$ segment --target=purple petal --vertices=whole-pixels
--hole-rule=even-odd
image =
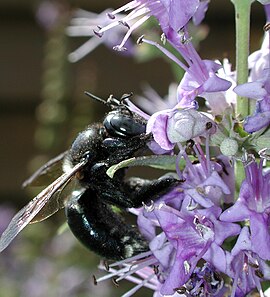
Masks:
[[[214,92],[225,91],[229,89],[231,87],[232,83],[227,80],[223,79],[219,77],[215,74],[212,74],[206,81],[204,84],[204,91],[207,92]]]
[[[205,197],[198,192],[197,189],[191,189],[184,191],[186,192],[186,196],[185,201],[189,201],[190,197],[200,205],[206,208],[212,207],[214,204],[209,198]]]
[[[203,85],[204,87],[204,92],[214,92],[225,91],[229,89],[231,87],[232,83],[229,81],[225,79],[218,77],[216,73],[222,66],[219,64],[213,61],[209,60],[205,60],[203,61],[209,74],[209,78],[205,81]]]
[[[208,3],[209,5],[210,0],[201,0],[199,6],[197,10],[193,16],[193,22],[195,26],[198,26],[202,21],[205,17],[206,12],[208,8]]]
[[[237,201],[234,205],[223,212],[220,216],[220,220],[228,222],[238,222],[249,218],[250,214],[250,211],[244,203],[238,200]]]
[[[209,177],[202,183],[201,184],[200,186],[215,186],[220,188],[224,194],[229,194],[230,192],[229,188],[227,186],[216,171],[213,171]]]
[[[163,232],[157,236],[149,243],[149,247],[153,254],[157,259],[164,269],[168,269],[170,267],[175,250],[171,244],[165,244],[165,243],[167,240],[166,236],[164,232]]]
[[[267,93],[264,87],[264,82],[260,81],[256,81],[258,82],[251,82],[236,86],[234,89],[234,92],[239,95],[245,97],[256,99],[262,99],[265,95],[266,97]]]
[[[242,250],[251,251],[251,244],[250,235],[248,227],[247,228],[246,226],[242,228],[241,233],[240,233],[236,243],[233,248],[231,252],[232,256],[234,256],[241,252]]]
[[[170,1],[164,1],[162,2],[170,3],[169,8],[169,25],[177,32],[183,27],[185,26],[190,19],[195,13],[197,9],[199,6],[200,1],[198,0],[172,0]]]
[[[245,131],[252,133],[257,131],[269,125],[270,121],[270,111],[268,111],[266,112],[259,113],[257,114],[252,116],[248,116],[245,120],[244,127]]]
[[[213,92],[226,91],[231,87],[232,83],[229,81],[221,78],[217,76],[215,72],[221,68],[222,66],[219,64],[209,60],[203,60],[202,65],[203,69],[199,68],[197,64],[193,64],[185,74],[182,79],[180,83],[177,91],[178,97],[178,101],[181,102],[181,106],[191,104],[192,100],[194,100],[196,96],[209,92]],[[185,101],[185,103],[182,102]]]
[[[165,283],[161,286],[160,293],[163,295],[172,295],[175,293],[175,289],[180,287],[180,286],[184,285],[189,278],[194,268],[189,271],[189,274],[185,271],[183,258],[180,252],[177,254],[176,258],[169,275],[166,279]]]
[[[158,112],[152,115],[148,121],[147,126],[146,132],[148,133],[152,132],[154,139],[159,145],[162,149],[167,150],[172,150],[174,146],[169,140],[167,136],[167,122],[169,115],[166,111],[161,111],[163,112]]]
[[[156,235],[155,228],[151,220],[147,218],[144,216],[144,212],[140,212],[137,218],[137,224],[139,229],[141,233],[148,241],[152,240],[155,236]]]
[[[215,268],[221,272],[225,273],[226,271],[226,263],[227,265],[226,259],[226,255],[224,251],[220,246],[213,242],[209,248],[203,256],[203,259],[212,264]]]
[[[252,246],[252,250],[258,254],[262,259],[266,260],[270,260],[270,238],[268,222],[267,217],[262,214],[259,214],[254,212],[250,217],[251,240]]]

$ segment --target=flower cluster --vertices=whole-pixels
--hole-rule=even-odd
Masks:
[[[188,26],[191,21],[197,26],[204,19],[210,0],[177,0],[171,1],[133,0],[120,8],[107,13],[105,21],[104,14],[98,15],[102,20],[95,34],[101,38],[115,29],[121,31],[122,40],[114,45],[114,49],[121,51],[128,51],[131,34],[151,17],[156,18],[160,26],[161,44],[141,36],[138,40],[139,45],[143,43],[156,47],[168,58],[178,65],[185,73],[177,86],[171,86],[167,100],[162,100],[153,90],[147,89],[148,98],[139,98],[143,111],[129,102],[130,109],[147,119],[147,132],[153,134],[153,140],[148,146],[155,154],[176,157],[176,177],[181,181],[180,185],[150,204],[130,211],[136,214],[138,227],[143,236],[149,241],[149,251],[113,264],[108,267],[100,266],[109,273],[96,280],[96,284],[112,277],[116,285],[124,277],[137,285],[123,296],[130,296],[143,286],[153,290],[155,296],[245,296],[255,289],[263,296],[262,282],[270,279],[270,268],[268,264],[270,257],[270,173],[266,165],[269,160],[270,138],[270,88],[269,81],[270,73],[269,26],[265,26],[266,32],[262,48],[248,57],[249,76],[247,81],[240,84],[238,80],[239,71],[233,72],[227,59],[221,62],[201,59],[193,45]],[[239,108],[239,96],[247,97],[244,105],[251,107],[248,115]],[[270,16],[270,1],[258,1],[264,5],[267,22]],[[204,110],[199,109],[198,96],[205,99]],[[252,110],[252,99],[256,100],[256,109]],[[233,0],[235,7],[239,6],[241,1]],[[168,50],[167,42],[174,51]]]

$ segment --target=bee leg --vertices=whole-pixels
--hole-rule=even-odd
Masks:
[[[137,208],[142,206],[143,203],[147,203],[151,201],[154,201],[158,199],[163,195],[167,193],[175,187],[181,184],[181,180],[176,179],[172,176],[165,175],[155,180],[151,180],[134,177],[127,179],[124,184],[124,188],[125,192],[130,193],[128,201],[130,205],[127,207],[133,207]]]
[[[148,250],[148,246],[147,244],[139,233],[138,230],[125,223],[121,216],[112,211],[111,206],[107,204],[98,196],[96,192],[91,189],[87,189],[81,196],[72,198],[67,205],[65,211],[68,223],[71,230],[80,242],[88,248],[106,259],[118,260],[127,258]]]
[[[102,200],[114,205],[124,208],[141,207],[143,202],[146,203],[157,200],[160,196],[170,191],[174,187],[179,185],[182,182],[173,176],[165,175],[155,180],[150,180],[139,178],[134,177],[124,180],[124,168],[117,171],[113,178],[110,178],[106,173],[107,168],[105,163],[97,163],[92,167],[91,176],[94,177],[99,177],[97,178],[93,178],[92,184],[99,196]]]

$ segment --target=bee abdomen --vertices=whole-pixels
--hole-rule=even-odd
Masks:
[[[104,203],[97,197],[95,192],[90,189],[88,189],[81,197],[71,200],[66,207],[66,215],[69,226],[76,238],[85,246],[92,251],[107,259],[118,260],[128,258],[148,250],[148,243],[143,239],[138,230],[125,223],[123,219],[117,214],[112,211],[111,207]]]

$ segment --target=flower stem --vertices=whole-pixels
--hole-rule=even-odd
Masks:
[[[230,0],[234,4],[235,12],[236,41],[236,81],[237,85],[242,84],[247,82],[248,78],[248,59],[249,51],[250,29],[250,15],[251,5],[254,0]],[[242,119],[249,115],[250,111],[249,100],[246,98],[238,95],[237,98],[236,110],[235,111],[237,116],[238,116]],[[240,161],[237,161],[235,165],[235,180],[236,198],[239,191],[241,184],[245,177],[243,167]]]
[[[254,0],[230,0],[234,4],[235,10],[235,15],[236,37],[236,79],[237,85],[240,84],[246,83],[248,78],[248,60],[249,50],[250,28],[250,15],[251,5]],[[249,106],[247,98],[241,96],[237,96],[236,114],[241,116],[241,118],[246,117],[249,113]]]

